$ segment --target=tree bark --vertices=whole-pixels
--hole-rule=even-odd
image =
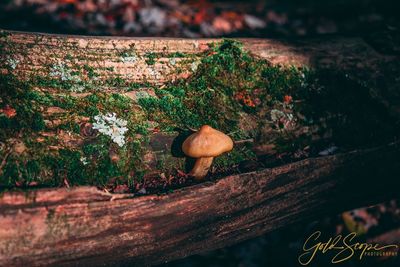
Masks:
[[[0,47],[2,51],[0,55],[0,70],[5,71],[6,66],[12,67],[14,73],[19,77],[28,79],[37,76],[50,77],[51,67],[63,64],[72,72],[78,72],[80,81],[91,82],[94,78],[90,76],[91,71],[81,71],[90,68],[96,75],[96,88],[109,92],[120,92],[124,85],[131,83],[137,83],[143,87],[123,94],[135,100],[143,91],[154,96],[154,92],[147,84],[160,85],[166,82],[189,76],[193,72],[192,63],[198,61],[198,55],[209,49],[211,44],[222,41],[218,39],[185,39],[163,38],[140,38],[60,35],[5,31],[0,31]],[[265,59],[274,64],[288,65],[307,67],[318,69],[329,68],[346,72],[356,77],[363,82],[370,81],[380,88],[377,92],[373,92],[375,98],[380,100],[390,112],[400,118],[400,105],[398,99],[399,84],[397,79],[397,75],[400,68],[398,55],[379,52],[366,41],[360,38],[328,38],[293,40],[249,39],[243,38],[238,40],[243,43],[245,49],[249,51],[254,55]],[[38,90],[56,93],[54,88],[39,87]],[[149,64],[149,55],[155,55],[153,64]],[[120,84],[113,85],[113,79],[124,81]]]
[[[0,67],[4,72],[7,65],[13,64],[12,72],[19,77],[29,79],[36,75],[51,78],[51,68],[60,64],[68,65],[68,71],[75,71],[79,73],[79,79],[85,81],[98,80],[100,89],[109,93],[121,93],[136,101],[139,94],[145,92],[154,96],[154,89],[148,88],[147,84],[156,84],[160,87],[165,82],[189,75],[192,71],[191,64],[197,60],[197,55],[209,49],[209,45],[221,41],[220,39],[195,39],[151,38],[97,37],[59,35],[3,31],[0,37],[0,47],[3,53],[0,54],[0,62],[5,64]],[[374,97],[379,99],[391,114],[400,120],[400,107],[397,94],[399,88],[398,83],[393,82],[397,79],[397,73],[393,80],[386,79],[384,75],[393,72],[400,69],[398,56],[379,53],[361,38],[327,38],[310,40],[294,41],[259,39],[238,39],[243,43],[244,48],[256,56],[265,58],[273,64],[291,65],[315,68],[332,68],[358,75],[361,80],[372,80],[375,84],[377,80],[385,86],[378,92],[374,92]],[[56,130],[59,125],[65,122],[65,110],[55,107],[50,107],[43,111],[47,131],[40,134],[47,136],[61,135]],[[176,159],[171,159],[169,149],[161,148],[164,144],[170,144],[175,136],[156,136],[151,137],[154,141],[149,149],[147,156],[150,166],[156,165],[157,156],[166,157],[172,162]],[[274,154],[274,146],[259,140],[255,140],[253,150],[257,155]],[[83,136],[68,136],[69,142],[52,147],[56,150],[62,147],[75,147],[85,141]],[[129,83],[140,83],[142,88],[127,92],[120,88]],[[59,94],[60,90],[43,86],[39,86],[34,89],[53,94]],[[122,80],[124,84],[116,86],[105,82],[116,78]],[[97,76],[91,79],[83,69],[92,68]],[[244,117],[245,124],[256,124],[255,118]],[[148,57],[151,53],[156,55],[154,64],[148,64]],[[85,96],[91,93],[70,93],[74,96]],[[178,159],[175,165],[180,167],[183,163]],[[76,118],[80,121],[86,121],[90,118]]]
[[[181,69],[181,77],[191,72],[190,64],[197,59],[195,55],[209,49],[210,44],[220,42],[220,39],[189,39],[155,38],[98,37],[75,36],[4,31],[0,39],[3,46],[18,62],[14,71],[23,77],[35,73],[43,73],[48,75],[47,71],[48,65],[63,62],[75,69],[79,66],[87,65],[98,70],[99,78],[119,77],[130,82],[147,82],[159,84],[175,78],[177,69]],[[358,38],[326,38],[320,39],[297,41],[292,41],[261,39],[237,39],[244,44],[244,48],[255,55],[266,59],[275,64],[315,67],[321,68],[328,67],[333,67],[354,72],[359,69],[365,77],[375,76],[380,73],[380,65],[396,62],[397,56],[382,54],[378,52],[362,39]],[[145,61],[150,52],[156,55],[154,64],[149,64]],[[171,62],[172,57],[175,61]]]
[[[111,195],[90,187],[67,189],[42,189],[37,191],[4,193],[0,200],[0,226],[0,265],[7,266],[84,266],[122,264],[133,266],[151,265],[226,246],[273,230],[295,222],[317,217],[322,214],[333,213],[391,198],[399,195],[397,178],[400,173],[400,148],[398,143],[374,149],[359,151],[318,158],[312,158],[283,166],[252,173],[229,176],[213,182],[208,182],[181,189],[169,194],[157,196],[153,195],[133,198],[129,195]]]
[[[317,158],[312,158],[278,167],[249,173],[234,175],[177,190],[169,194],[135,197],[131,194],[110,194],[91,187],[44,189],[21,192],[5,192],[0,197],[0,266],[84,266],[122,264],[140,266],[160,263],[233,244],[299,221],[314,218],[322,214],[339,212],[351,208],[398,196],[398,178],[400,173],[400,148],[398,143],[382,147]],[[204,39],[198,40],[104,37],[85,37],[9,32],[2,32],[0,38],[1,47],[5,53],[0,54],[0,62],[8,65],[18,77],[27,79],[34,75],[50,76],[51,67],[63,62],[72,70],[94,68],[100,82],[118,77],[127,82],[160,84],[192,73],[191,64],[196,61],[196,55],[208,49],[210,43],[221,41],[216,39]],[[241,39],[245,47],[255,55],[266,59],[275,64],[315,67],[321,68],[332,67],[354,73],[361,78],[377,80],[393,66],[398,70],[398,56],[380,54],[361,39],[328,39],[291,42],[271,40]],[[150,143],[152,154],[165,154],[165,145],[172,143],[173,137],[156,137]],[[390,97],[391,90],[381,101],[400,119],[400,104]],[[154,64],[147,64],[149,52],[158,54]],[[63,110],[51,109],[46,111],[51,118]],[[381,80],[387,88],[398,89],[398,85]],[[60,122],[50,119],[46,121],[48,128]],[[108,84],[103,89],[109,92],[119,90]],[[35,89],[56,93],[52,88],[40,87]],[[130,92],[129,98],[135,99],[137,92]],[[85,71],[80,79],[90,80]],[[152,89],[144,88],[150,95]],[[6,72],[5,64],[0,69]],[[268,144],[263,144],[269,150]]]

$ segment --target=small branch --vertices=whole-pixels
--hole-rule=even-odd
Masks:
[[[0,176],[1,176],[3,172],[3,168],[5,165],[7,161],[7,159],[11,153],[11,151],[9,148],[8,153],[7,151],[0,165]]]
[[[248,139],[246,139],[234,141],[234,144],[237,145],[241,145],[249,143],[254,143],[254,139],[252,138]]]

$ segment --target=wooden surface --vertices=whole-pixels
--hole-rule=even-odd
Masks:
[[[231,176],[178,190],[168,195],[135,197],[131,195],[112,195],[90,187],[47,189],[25,192],[5,192],[0,197],[0,266],[90,266],[119,264],[133,266],[151,265],[226,246],[273,230],[295,222],[318,217],[322,214],[339,212],[351,208],[398,196],[398,179],[400,172],[400,145],[389,145],[379,148],[305,160],[271,169]],[[100,80],[118,76],[129,82],[147,82],[158,84],[177,78],[177,68],[181,68],[180,75],[190,74],[197,53],[207,50],[210,44],[219,40],[204,39],[198,40],[104,37],[85,37],[19,33],[14,32],[1,35],[1,43],[7,54],[0,55],[4,61],[17,63],[13,69],[20,78],[28,78],[33,74],[49,75],[50,67],[61,62],[68,64],[71,69],[86,65],[97,69]],[[351,72],[369,79],[375,79],[388,71],[380,67],[398,63],[398,57],[379,53],[361,39],[323,39],[291,42],[272,40],[242,39],[244,46],[254,54],[277,64],[316,67],[332,67]],[[146,63],[148,53],[159,53],[155,64],[150,65]],[[400,113],[399,105],[386,98],[385,103],[394,112]],[[171,54],[176,52],[185,53],[171,61]],[[107,86],[105,90],[118,90]]]
[[[7,37],[2,37],[5,48],[15,54],[18,61],[15,71],[24,76],[34,73],[46,72],[48,65],[63,62],[72,62],[76,65],[88,65],[94,68],[103,69],[98,73],[103,77],[119,77],[131,82],[143,82],[160,83],[173,79],[177,68],[181,68],[186,72],[191,72],[191,64],[196,58],[187,58],[188,55],[195,55],[209,49],[210,44],[221,41],[221,39],[181,39],[159,38],[92,37],[42,34],[32,33],[7,32]],[[296,41],[288,41],[264,39],[237,39],[244,43],[244,48],[256,55],[266,59],[275,64],[317,67],[332,67],[351,70],[362,69],[364,73],[368,69],[377,71],[377,65],[393,61],[398,57],[379,53],[363,40],[358,38],[327,38],[323,39]],[[159,54],[152,66],[146,63],[148,53]],[[172,63],[173,53],[181,53]],[[106,68],[113,68],[112,72]]]
[[[397,144],[374,149],[318,158],[313,158],[275,168],[252,173],[229,176],[214,182],[208,182],[178,190],[171,194],[158,196],[147,196],[132,198],[128,195],[110,195],[89,187],[70,189],[46,189],[29,192],[4,193],[0,199],[0,266],[90,266],[120,264],[126,264],[130,266],[141,266],[159,263],[226,246],[305,219],[314,218],[322,214],[339,212],[351,208],[394,197],[398,194],[398,178],[400,174],[400,148]]]
[[[141,38],[61,35],[36,33],[0,31],[0,47],[4,50],[0,55],[0,63],[7,65],[13,65],[13,72],[21,78],[29,79],[33,76],[49,77],[52,67],[62,64],[68,67],[69,71],[79,73],[78,78],[84,82],[93,83],[91,78],[81,69],[86,66],[94,69],[97,75],[95,85],[97,89],[113,92],[122,92],[134,100],[137,99],[137,92],[144,90],[152,96],[155,92],[148,89],[145,84],[153,84],[160,85],[166,82],[190,76],[193,71],[193,64],[198,63],[196,55],[209,49],[211,44],[220,42],[222,39],[185,39],[163,38]],[[347,72],[361,81],[368,81],[378,85],[381,91],[374,92],[374,96],[385,104],[390,111],[400,118],[399,89],[399,84],[397,78],[400,67],[399,55],[379,52],[365,40],[361,38],[352,38],[326,37],[328,38],[292,40],[290,41],[266,39],[237,39],[243,43],[244,48],[256,56],[266,59],[274,64],[300,66],[318,69],[327,68]],[[113,86],[106,82],[116,78],[128,83],[136,83],[143,84],[142,88],[137,89],[133,92],[125,93],[123,85]],[[149,54],[155,54],[154,64],[148,64]],[[53,88],[37,88],[41,90],[50,90]]]

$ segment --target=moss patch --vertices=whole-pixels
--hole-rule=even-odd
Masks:
[[[16,116],[0,115],[0,121],[2,128],[0,133],[2,142],[1,155],[5,162],[1,170],[0,182],[1,186],[10,187],[35,183],[48,186],[57,186],[64,183],[75,185],[90,184],[104,186],[112,179],[118,178],[129,184],[136,177],[143,175],[144,169],[142,162],[142,156],[148,141],[146,123],[143,119],[143,113],[135,107],[130,99],[120,94],[110,94],[95,92],[85,97],[79,98],[68,95],[53,95],[36,91],[31,88],[28,83],[21,82],[11,75],[4,75],[0,77],[1,85],[2,106],[9,107],[15,110]],[[89,136],[94,129],[84,129],[85,123],[92,123],[95,116],[108,113],[116,113],[118,117],[127,121],[128,134],[124,137],[127,141],[125,147],[119,148],[109,137],[97,133],[93,136]],[[62,109],[63,113],[46,115],[46,120],[63,120],[62,124],[53,129],[46,125],[43,116],[47,110],[56,107]],[[22,143],[23,151],[17,151],[16,145]],[[113,161],[110,155],[111,151],[119,158]]]
[[[0,131],[1,142],[0,153],[2,164],[0,171],[0,186],[7,187],[37,184],[48,186],[92,184],[106,187],[110,184],[124,184],[133,189],[150,170],[145,159],[152,132],[171,133],[197,129],[202,125],[207,124],[228,134],[236,141],[251,139],[255,142],[236,146],[233,151],[216,159],[214,165],[216,171],[224,172],[237,166],[240,162],[256,159],[254,147],[266,145],[271,149],[265,153],[301,158],[309,155],[316,140],[321,140],[326,144],[333,143],[341,147],[353,148],[386,142],[397,135],[399,126],[394,125],[384,106],[370,96],[371,88],[348,75],[330,70],[311,70],[300,68],[276,66],[243,50],[240,43],[226,39],[200,55],[195,55],[200,59],[191,63],[192,75],[188,78],[169,83],[160,88],[144,83],[128,83],[117,76],[102,84],[109,87],[123,87],[128,91],[136,91],[143,86],[154,88],[155,96],[143,94],[135,101],[119,93],[109,93],[98,91],[96,79],[98,75],[95,69],[85,65],[78,70],[86,75],[86,79],[74,80],[81,75],[65,65],[49,66],[55,73],[55,77],[33,76],[29,82],[21,82],[11,74],[0,75],[1,98]],[[124,146],[119,146],[110,136],[93,129],[97,117],[114,113],[119,120],[127,121]],[[169,158],[161,157],[156,165],[165,178],[173,174],[176,167]],[[151,53],[146,55],[147,64],[154,65],[158,54]],[[58,94],[34,90],[33,85],[43,88],[56,88]],[[175,52],[170,58],[185,56]],[[74,94],[82,91],[89,94],[81,96]],[[12,74],[12,67],[7,71]]]

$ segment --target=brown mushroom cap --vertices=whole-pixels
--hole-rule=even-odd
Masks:
[[[188,156],[194,158],[211,157],[215,157],[221,154],[232,150],[233,146],[233,142],[231,138],[225,134],[207,125],[203,125],[198,132],[194,133],[187,138],[183,143],[182,148],[183,152]]]

